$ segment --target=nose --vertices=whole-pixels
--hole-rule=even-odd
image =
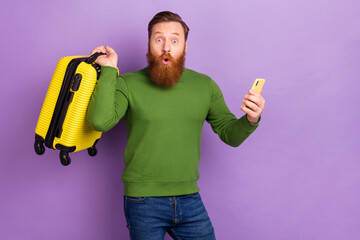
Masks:
[[[166,53],[170,53],[171,49],[170,42],[166,40],[165,39],[163,46],[163,52]]]

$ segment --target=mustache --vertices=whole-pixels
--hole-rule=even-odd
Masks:
[[[164,59],[167,59],[172,62],[176,62],[176,59],[172,57],[173,56],[169,53],[164,53],[160,56],[156,58],[158,59],[156,60],[161,61]]]

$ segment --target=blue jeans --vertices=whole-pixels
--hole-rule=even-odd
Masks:
[[[163,240],[166,232],[174,239],[179,240],[195,239],[200,240],[214,240],[215,238],[214,229],[212,225],[207,212],[204,206],[199,193],[194,193],[194,194],[170,197],[132,197],[124,196],[124,211],[127,223],[127,227],[130,233],[130,238],[133,240]]]

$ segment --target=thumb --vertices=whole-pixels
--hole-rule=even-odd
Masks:
[[[106,51],[110,53],[108,54],[116,54],[116,53],[113,48],[112,48],[108,46],[106,46]]]

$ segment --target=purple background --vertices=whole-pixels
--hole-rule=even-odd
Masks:
[[[49,83],[57,62],[63,56],[89,54],[94,47],[107,44],[113,47],[119,55],[119,68],[121,73],[137,70],[146,65],[147,23],[160,10],[169,10],[179,13],[190,28],[186,61],[186,67],[209,75],[217,82],[231,111],[239,118],[243,115],[240,109],[241,101],[255,78],[266,78],[263,95],[267,101],[260,127],[238,149],[227,146],[213,133],[209,124],[205,123],[203,130],[199,185],[204,202],[215,228],[217,239],[284,240],[314,239],[319,240],[360,239],[360,180],[359,119],[360,29],[359,25],[360,5],[359,0],[231,1],[122,1],[117,0],[89,1],[17,1],[2,3],[1,25],[1,86],[0,91],[1,123],[0,210],[0,239],[8,240],[113,239],[129,239],[123,209],[123,187],[121,176],[124,165],[122,159],[126,142],[126,130],[123,120],[112,130],[104,134],[98,145],[98,155],[94,158],[89,157],[86,151],[72,154],[73,161],[69,167],[60,166],[57,151],[47,150],[44,156],[37,156],[33,150],[34,130]]]

